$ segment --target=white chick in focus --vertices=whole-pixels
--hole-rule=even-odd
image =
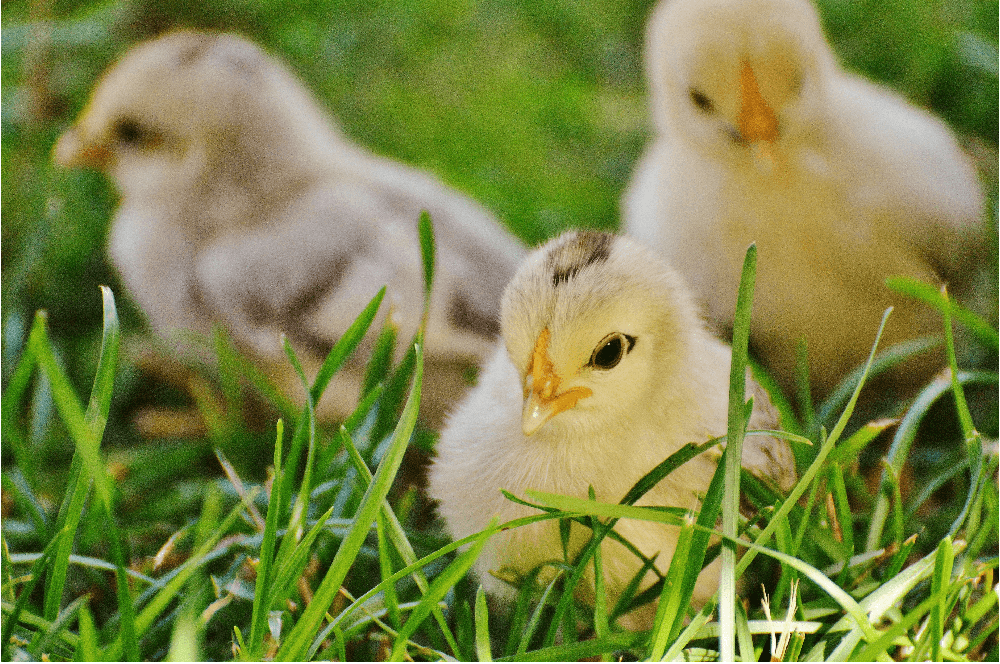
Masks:
[[[905,275],[961,291],[962,280],[972,277],[983,200],[975,171],[944,124],[889,91],[842,71],[824,38],[816,12],[808,0],[672,0],[656,6],[649,23],[645,56],[655,134],[622,201],[626,231],[660,252],[689,282],[711,323],[723,332],[731,324],[744,251],[754,241],[759,251],[751,345],[787,391],[795,387],[795,345],[802,334],[807,338],[814,397],[823,397],[868,355],[884,309],[894,305],[880,348],[925,335],[941,336],[941,316],[921,303],[887,290],[883,281],[890,275]],[[925,382],[943,364],[943,355],[932,351],[903,364],[890,378],[904,392]]]
[[[426,342],[428,381],[422,413],[439,413],[464,390],[462,374],[493,349],[501,291],[526,252],[484,209],[431,176],[371,154],[343,137],[317,102],[283,65],[247,40],[228,34],[176,31],[133,48],[105,74],[77,122],[60,139],[54,150],[58,164],[103,168],[117,184],[122,198],[110,235],[110,254],[124,281],[158,333],[171,339],[180,329],[207,333],[215,322],[224,324],[236,340],[295,392],[302,393],[280,347],[279,334],[286,333],[314,373],[329,348],[383,285],[390,287],[382,312],[392,307],[403,347],[420,323],[423,281],[416,227],[421,210],[430,211],[435,227],[438,266]],[[322,404],[334,417],[349,413],[359,394],[361,360],[337,376]]]
[[[501,488],[521,497],[528,488],[584,498],[592,486],[599,501],[618,502],[643,475],[687,443],[700,443],[726,433],[731,349],[706,331],[680,278],[648,249],[627,238],[594,232],[569,232],[545,244],[529,256],[504,292],[501,317],[503,343],[480,375],[479,384],[449,418],[437,445],[437,456],[429,475],[429,490],[452,538],[459,539],[483,529],[495,514],[503,521],[538,513],[504,498]],[[558,522],[546,521],[499,533],[490,539],[474,567],[487,592],[507,597],[512,589],[489,573],[502,570],[522,575],[545,561],[563,560]],[[706,452],[679,468],[648,492],[637,504],[696,508],[715,470],[717,459]],[[743,466],[787,489],[795,480],[794,460],[786,442],[754,434],[745,440]],[[657,567],[665,572],[676,544],[678,527],[621,519],[615,529],[648,556],[658,554]],[[602,545],[609,606],[613,606],[642,563],[622,545],[607,538]],[[749,428],[775,428],[776,415],[765,394],[748,376],[747,387],[756,402]],[[700,576],[693,600],[703,603],[717,588],[718,566],[712,566]],[[648,606],[625,617],[632,628],[647,628],[656,608]],[[589,538],[589,529],[572,526],[570,555],[575,555]],[[593,602],[592,578],[583,597]],[[650,571],[642,588],[648,587],[655,578]]]

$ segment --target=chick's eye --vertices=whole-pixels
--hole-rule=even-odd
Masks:
[[[156,147],[160,142],[158,133],[154,131],[131,118],[122,118],[115,123],[113,129],[114,138],[124,145],[135,147]]]
[[[635,337],[616,332],[609,335],[599,343],[593,353],[589,364],[598,369],[608,370],[615,367],[627,353],[631,351],[636,341]]]
[[[691,88],[689,92],[689,96],[691,100],[699,110],[706,113],[710,113],[714,111],[714,106],[708,96],[695,88]]]

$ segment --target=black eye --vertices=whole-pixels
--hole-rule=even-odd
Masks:
[[[598,369],[608,370],[614,368],[627,353],[631,351],[636,341],[635,337],[616,332],[609,335],[602,340],[594,351],[589,364]]]
[[[689,95],[691,100],[699,110],[706,113],[710,113],[714,111],[714,106],[709,98],[704,93],[694,88],[690,88]]]
[[[141,148],[153,148],[160,144],[160,138],[158,133],[135,120],[131,118],[122,118],[115,123],[113,129],[114,138],[120,143],[126,146]]]

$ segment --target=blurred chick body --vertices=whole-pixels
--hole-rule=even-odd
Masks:
[[[528,488],[584,498],[592,486],[599,501],[618,502],[644,474],[687,443],[698,443],[726,434],[730,349],[706,331],[681,280],[648,250],[629,239],[593,232],[569,232],[531,253],[504,293],[501,320],[503,343],[483,370],[478,385],[449,418],[437,446],[437,458],[430,472],[429,489],[450,534],[457,539],[482,530],[495,514],[505,521],[537,512],[503,498],[500,488],[522,497]],[[548,521],[501,532],[490,539],[474,568],[488,592],[508,598],[511,588],[489,573],[502,570],[521,576],[545,561],[563,560],[558,522]],[[706,453],[685,464],[654,487],[637,504],[696,508],[716,468],[716,458]],[[744,466],[786,488],[795,481],[794,461],[786,443],[769,437],[748,436],[744,450]],[[676,545],[678,528],[622,519],[615,528],[649,557],[658,553],[657,566],[664,572]],[[610,538],[603,543],[603,560],[610,607],[642,566],[638,558]],[[775,428],[776,417],[766,395],[748,376],[748,391],[756,400],[750,428]],[[703,602],[716,590],[718,570],[712,567],[699,578],[694,601]],[[589,530],[572,526],[570,555],[574,556],[588,539]],[[654,609],[648,606],[625,622],[634,628],[648,627]],[[583,597],[593,602],[592,577]],[[653,583],[654,574],[648,573],[643,588]]]
[[[947,280],[959,292],[975,270],[982,197],[976,174],[946,126],[891,92],[841,71],[822,33],[816,12],[807,0],[672,0],[656,6],[648,27],[645,57],[656,136],[640,162],[622,202],[626,230],[656,249],[689,281],[710,322],[721,331],[731,325],[744,250],[756,241],[759,255],[751,344],[787,391],[793,388],[798,337],[807,337],[813,394],[821,398],[867,357],[885,307],[894,306],[881,347],[920,336],[941,334],[940,316],[921,303],[889,291],[883,284],[888,275],[905,275],[937,285]],[[904,363],[891,379],[904,390],[923,383],[942,365],[942,354],[931,352]]]
[[[416,226],[421,209],[429,210],[436,230],[438,269],[426,342],[429,388],[424,411],[440,412],[463,388],[461,374],[491,351],[501,291],[526,251],[481,207],[431,176],[369,153],[343,137],[307,90],[279,62],[251,43],[234,35],[178,31],[136,46],[105,74],[77,123],[62,136],[54,151],[57,163],[104,168],[120,188],[121,201],[110,236],[110,254],[123,279],[158,333],[170,338],[182,329],[206,333],[218,322],[293,392],[301,392],[280,347],[279,332],[287,334],[312,370],[382,285],[388,285],[387,302],[404,340],[415,332],[422,310],[422,274]],[[324,409],[337,417],[351,411],[361,378],[359,363],[331,385]]]

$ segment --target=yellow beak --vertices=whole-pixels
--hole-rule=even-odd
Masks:
[[[740,77],[741,99],[741,107],[737,120],[739,133],[751,144],[759,144],[762,140],[772,145],[778,136],[778,123],[775,113],[760,93],[757,81],[749,62],[743,61],[741,65]],[[764,156],[773,162],[773,154],[769,145],[761,146]]]
[[[522,416],[522,430],[526,436],[530,436],[556,415],[575,406],[579,400],[592,395],[592,390],[585,387],[576,387],[560,392],[559,388],[560,378],[555,372],[548,351],[550,332],[546,327],[540,334],[535,345],[528,374],[525,380],[526,395]]]
[[[105,169],[111,164],[113,157],[112,152],[105,146],[98,143],[89,143],[81,138],[79,127],[73,127],[65,132],[56,143],[53,150],[53,159],[58,165],[69,168],[86,168]]]

